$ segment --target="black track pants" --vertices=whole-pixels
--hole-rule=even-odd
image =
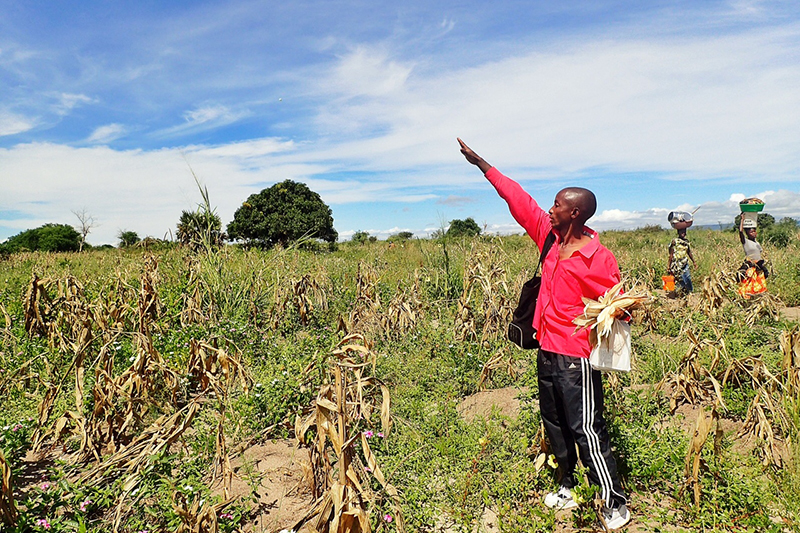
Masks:
[[[562,475],[561,484],[569,488],[576,486],[575,473],[577,462],[576,443],[582,464],[588,468],[589,483],[600,487],[601,496],[609,507],[626,502],[626,497],[620,483],[603,414],[603,392],[600,372],[591,368],[588,359],[568,356],[540,350],[538,357],[538,375],[540,410],[552,451],[558,462]]]

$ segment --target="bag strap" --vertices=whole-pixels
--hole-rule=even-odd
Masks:
[[[533,275],[537,275],[542,266],[544,259],[547,255],[555,241],[555,234],[551,231],[546,238],[540,255],[536,273]]]

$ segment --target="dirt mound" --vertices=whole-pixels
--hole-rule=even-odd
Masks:
[[[252,519],[241,528],[245,532],[272,532],[290,528],[310,509],[313,502],[305,472],[311,471],[307,451],[297,447],[293,440],[275,440],[249,447],[231,461],[234,472],[230,493],[231,497],[258,502],[251,514]],[[219,483],[212,488],[215,494],[222,494],[222,487]]]
[[[472,422],[476,417],[489,418],[493,410],[497,410],[501,416],[515,419],[519,416],[520,408],[520,403],[519,396],[527,392],[527,388],[511,387],[498,389],[481,391],[462,400],[457,407],[457,411],[465,421]]]
[[[781,315],[783,319],[800,323],[800,307],[785,307],[780,310]]]

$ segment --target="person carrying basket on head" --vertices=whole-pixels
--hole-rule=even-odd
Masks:
[[[677,233],[677,237],[672,240],[669,247],[668,268],[670,274],[675,278],[676,288],[679,288],[681,293],[691,293],[693,290],[689,261],[691,260],[692,266],[696,267],[696,262],[693,256],[690,243],[687,237],[687,228],[676,229]]]
[[[737,273],[739,284],[736,291],[744,298],[763,293],[767,291],[766,279],[770,275],[762,256],[764,248],[756,241],[757,233],[755,222],[742,215],[740,219],[739,230],[739,236],[745,254],[745,258]]]

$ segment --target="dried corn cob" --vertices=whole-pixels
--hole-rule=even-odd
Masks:
[[[593,300],[589,298],[582,298],[585,306],[583,314],[577,317],[573,321],[576,325],[576,331],[585,328],[590,328],[590,341],[593,346],[597,344],[598,336],[603,337],[607,336],[610,332],[616,316],[620,315],[619,311],[629,312],[639,307],[649,299],[649,294],[643,290],[639,290],[626,293],[622,293],[623,281],[608,290],[599,300]]]

